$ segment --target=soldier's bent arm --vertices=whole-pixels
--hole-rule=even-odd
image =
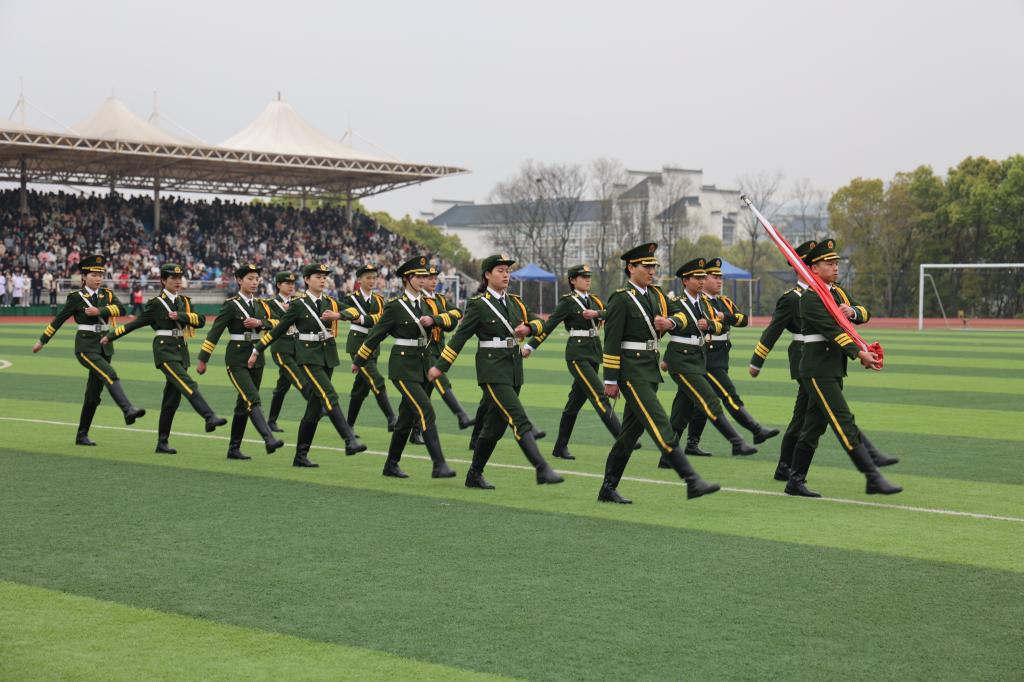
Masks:
[[[290,305],[288,311],[285,312],[270,331],[266,331],[261,335],[260,340],[254,347],[255,352],[262,352],[281,336],[286,333],[288,328],[299,320],[301,311],[301,307],[296,300]]]
[[[124,325],[119,325],[108,332],[107,336],[108,340],[113,341],[133,331],[142,327],[151,325],[156,318],[156,313],[155,308],[158,304],[155,298],[147,302],[141,314],[130,322]]]
[[[790,292],[788,292],[779,298],[769,323],[762,333],[751,358],[750,365],[758,368],[762,368],[768,355],[783,332],[794,318],[794,301],[799,302],[799,298]]]
[[[436,365],[439,370],[447,372],[454,363],[459,353],[470,337],[474,335],[479,324],[480,317],[478,305],[471,300],[467,305],[465,314],[447,345],[441,350],[440,357]]]
[[[396,310],[394,305],[385,305],[382,315],[370,330],[357,352],[352,364],[362,368],[372,356],[374,351],[390,333],[396,324]]]
[[[732,327],[745,327],[749,325],[749,321],[748,316],[739,311],[733,301],[726,296],[722,296],[721,300],[726,309],[723,322]]]
[[[108,304],[100,307],[100,316],[105,319],[121,316],[125,315],[127,311],[125,307],[113,291],[106,288],[110,300]]]
[[[626,309],[628,294],[613,295],[608,302],[604,336],[604,346],[602,362],[603,366],[603,377],[605,382],[618,382],[621,362],[621,346],[625,323],[627,318]]]
[[[804,296],[805,303],[801,306],[803,328],[823,335],[826,341],[838,344],[843,352],[851,359],[857,359],[860,349],[852,338],[834,320],[819,297],[812,292]]]
[[[567,318],[579,307],[575,304],[570,295],[562,298],[551,315],[546,322],[544,322],[541,331],[530,339],[527,345],[533,349],[537,349],[544,340]]]

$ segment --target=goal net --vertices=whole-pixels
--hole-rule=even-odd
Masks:
[[[924,330],[927,318],[930,326],[939,326],[951,329],[990,328],[1024,328],[1024,263],[929,263],[920,265],[918,329]]]

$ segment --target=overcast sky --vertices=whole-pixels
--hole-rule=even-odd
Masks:
[[[781,170],[789,180],[805,177],[829,191],[857,176],[884,177],[928,163],[941,173],[967,155],[1006,156],[1023,151],[1024,2],[1020,0],[823,3],[780,0],[769,2],[518,1],[500,4],[482,1],[336,2],[55,2],[0,0],[0,116],[9,117],[23,76],[28,99],[66,124],[85,118],[111,91],[146,118],[157,90],[162,113],[213,144],[247,125],[279,91],[307,120],[336,139],[349,127],[403,160],[464,166],[472,173],[386,194],[369,203],[398,215],[428,209],[432,197],[484,201],[496,182],[514,173],[523,159],[583,163],[601,155],[619,158],[628,168],[655,169],[666,163],[705,170],[705,182],[731,187],[743,173]],[[29,122],[54,127],[36,114]]]

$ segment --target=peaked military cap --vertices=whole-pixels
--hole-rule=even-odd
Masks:
[[[704,270],[706,275],[713,275],[722,276],[722,265],[723,259],[720,257],[716,257],[707,260]]]
[[[398,275],[402,277],[416,275],[428,275],[428,259],[424,256],[417,256],[402,264],[397,270]]]
[[[806,255],[819,243],[815,240],[809,240],[795,247],[794,250],[797,256],[806,263]]]
[[[303,272],[303,277],[308,277],[315,274],[329,275],[330,271],[326,264],[319,263],[321,264],[309,264],[303,267],[302,274]]]
[[[275,282],[278,284],[286,282],[290,282],[294,283],[296,281],[296,277],[295,273],[287,271],[278,272],[275,276]]]
[[[106,261],[103,255],[96,255],[89,255],[81,258],[78,266],[81,271],[104,272]]]
[[[836,250],[836,243],[834,238],[829,237],[820,241],[810,249],[804,258],[805,263],[809,265],[824,260],[838,260],[840,257]]]
[[[364,274],[371,272],[378,272],[377,266],[373,264],[365,264],[356,269],[356,277],[360,277]]]
[[[435,265],[431,264],[428,268],[428,275],[433,276],[437,276],[439,275],[439,271],[437,267]]]
[[[658,265],[658,262],[654,255],[658,247],[657,243],[645,243],[634,248],[622,254],[620,258],[628,264],[651,265]]]
[[[704,276],[707,274],[705,268],[708,262],[703,258],[695,258],[685,263],[676,270],[675,275],[680,278],[694,276]]]
[[[160,269],[160,274],[161,278],[165,278],[173,276],[176,276],[180,277],[184,275],[184,270],[180,265],[172,263],[164,263]]]
[[[235,270],[235,277],[240,279],[253,272],[260,274],[262,269],[258,266],[252,263],[247,263],[238,266]]]
[[[497,254],[486,257],[482,260],[481,267],[481,273],[483,274],[489,272],[495,267],[501,265],[505,265],[509,266],[513,265],[516,261],[506,254]]]

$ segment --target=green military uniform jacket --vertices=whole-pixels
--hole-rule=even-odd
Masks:
[[[855,359],[861,350],[849,335],[834,320],[817,294],[810,291],[800,297],[800,313],[802,333],[806,337],[811,334],[824,336],[825,342],[805,340],[803,345],[800,372],[802,378],[840,378],[846,376],[848,359]],[[844,304],[854,308],[855,316],[850,320],[855,324],[862,324],[870,318],[868,310],[854,301],[839,286],[832,286],[831,291],[834,300],[839,304]]]
[[[239,294],[226,300],[223,304],[201,347],[198,359],[203,362],[209,361],[223,333],[227,330],[229,337],[224,363],[228,366],[246,366],[253,349],[260,338],[262,331],[273,327],[275,322],[267,318],[267,310],[262,301],[254,297],[248,304]],[[261,320],[262,324],[261,328],[247,329],[243,323],[248,316]],[[265,361],[261,353],[254,367],[263,367]],[[244,339],[230,338],[244,335]]]
[[[390,300],[384,305],[383,312],[366,337],[366,339],[357,351],[353,363],[360,367],[365,366],[366,362],[372,358],[385,338],[390,335],[396,339],[418,341],[418,345],[394,345],[391,351],[388,368],[389,378],[393,381],[400,380],[421,383],[427,382],[427,372],[433,364],[434,358],[430,352],[431,328],[421,328],[418,322],[419,316],[430,315],[431,310],[421,297],[419,315],[416,314],[415,302],[404,292],[401,296]]]
[[[514,328],[521,324],[529,326],[534,334],[540,333],[544,324],[538,319],[532,319],[522,298],[510,293],[505,294],[506,306],[502,306],[501,302],[489,290],[468,300],[464,317],[456,329],[451,341],[443,348],[436,366],[443,371],[450,369],[464,345],[474,335],[481,341],[515,339],[508,327]],[[476,355],[476,369],[478,384],[508,384],[519,387],[523,382],[523,360],[519,344],[513,341],[506,347],[478,347]]]
[[[370,330],[381,318],[385,304],[384,296],[372,291],[369,299],[363,296],[361,290],[357,287],[356,291],[344,298],[341,304],[347,315],[347,319],[356,320],[362,315],[363,319],[361,323],[353,323]],[[363,344],[369,333],[350,328],[346,340],[346,354],[355,355]],[[375,348],[373,357],[377,357],[379,349]]]
[[[260,303],[264,309],[265,317],[271,322],[271,328],[277,324],[286,312],[285,304],[290,305],[291,301],[302,297],[297,296],[285,301],[279,296],[269,299],[260,299]],[[273,353],[294,357],[297,329],[289,329],[272,343],[269,350]]]
[[[599,328],[607,314],[606,306],[598,297],[592,294],[583,297],[573,292],[562,296],[552,314],[544,324],[542,331],[529,341],[529,346],[535,350],[563,321],[568,331],[589,332],[591,336],[575,336],[571,335],[565,347],[565,361],[585,361],[597,364],[601,363],[601,342],[598,334]],[[590,321],[583,317],[583,310],[597,310],[600,316]]]
[[[617,290],[609,297],[605,319],[603,364],[604,381],[609,382],[635,381],[653,383],[661,383],[663,379],[659,366],[660,354],[658,347],[659,334],[652,335],[651,328],[657,315],[668,317],[670,300],[656,285],[649,286],[645,295],[629,282],[625,287]],[[652,346],[652,350],[622,349],[623,342],[640,343]]]
[[[800,310],[800,300],[803,295],[816,295],[803,284],[798,285],[787,291],[779,298],[769,323],[763,332],[750,360],[750,365],[758,369],[762,368],[768,355],[783,332],[787,330],[793,334],[802,336]],[[802,353],[803,341],[794,338],[788,348],[788,354],[791,380],[800,380],[800,364]]]
[[[190,366],[189,354],[186,339],[194,336],[194,330],[205,326],[205,317],[193,312],[190,298],[179,293],[173,301],[166,291],[149,300],[146,304],[141,315],[128,324],[117,326],[107,334],[112,341],[148,324],[154,331],[167,330],[176,330],[180,335],[154,335],[152,346],[155,366],[159,367],[166,362],[179,362],[186,368]],[[169,316],[171,312],[178,312],[178,321],[172,320]]]
[[[442,294],[437,293],[432,295],[424,295],[424,300],[427,306],[425,310],[429,310],[426,314],[432,316],[434,323],[432,330],[430,350],[433,356],[439,356],[441,349],[445,346],[446,333],[454,329],[463,317],[462,311],[456,307],[451,306],[447,298]]]
[[[116,324],[116,318],[125,314],[125,308],[111,289],[101,288],[96,292],[95,306],[101,313],[97,316],[86,315],[85,309],[95,304],[89,299],[89,292],[84,288],[69,294],[62,308],[44,330],[39,340],[44,346],[54,336],[59,328],[71,317],[78,325],[93,325]],[[98,353],[107,358],[113,357],[113,349],[111,345],[102,346],[99,341],[104,335],[103,331],[78,330],[75,337],[75,353]]]
[[[682,295],[672,297],[669,306],[670,317],[675,321],[676,327],[668,332],[670,338],[665,357],[669,372],[675,374],[706,373],[707,365],[707,347],[704,339],[707,334],[722,334],[722,323],[716,319],[710,299],[703,294],[699,295],[695,304],[691,304],[685,290]],[[670,337],[681,337],[693,340],[701,340],[697,345],[673,341]],[[708,326],[707,331],[700,330],[696,321],[703,318],[707,320]]]
[[[721,326],[721,331],[717,332],[717,336],[728,335],[729,330],[734,327],[745,327],[749,325],[748,316],[739,311],[732,300],[726,296],[720,296],[714,297],[706,296],[711,309],[721,314],[722,318],[718,320]],[[727,338],[718,340],[709,339],[707,345],[708,356],[707,369],[728,369],[729,357],[729,352],[732,346],[731,340]]]
[[[325,322],[317,314],[316,302],[308,292],[300,296],[293,298],[288,311],[281,316],[271,330],[264,332],[255,348],[260,353],[284,335],[293,325],[297,330],[299,335],[295,337],[295,361],[301,365],[318,365],[326,367],[335,367],[340,364],[337,347],[338,321]],[[325,309],[340,313],[343,319],[351,319],[347,312],[343,310],[336,299],[324,294],[321,298],[321,314]],[[302,338],[303,335],[317,335],[317,339],[309,338]]]

